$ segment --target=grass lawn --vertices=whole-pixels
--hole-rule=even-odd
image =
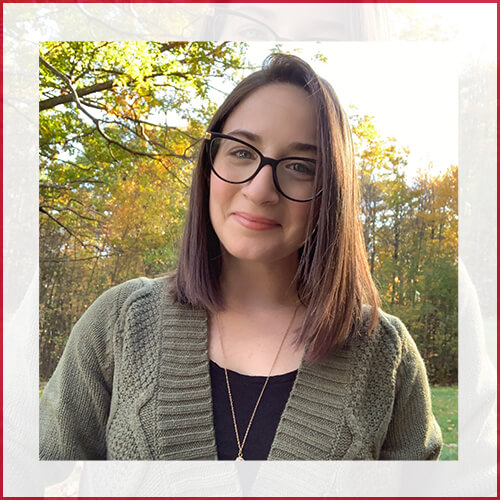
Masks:
[[[441,453],[440,460],[458,460],[458,386],[431,386],[433,411],[442,430],[444,445]]]

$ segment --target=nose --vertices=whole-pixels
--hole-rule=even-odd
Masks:
[[[242,193],[256,204],[272,204],[279,201],[279,193],[276,188],[273,177],[273,173],[271,165],[264,165],[255,177],[243,185]]]

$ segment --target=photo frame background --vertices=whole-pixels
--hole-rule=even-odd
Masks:
[[[84,462],[79,494],[105,496],[258,495],[319,496],[330,495],[439,496],[496,495],[496,299],[496,263],[496,53],[485,53],[468,32],[464,36],[445,30],[450,43],[455,45],[459,68],[459,263],[459,461],[454,463],[350,462],[261,462],[251,464],[186,462]],[[232,11],[242,20],[255,21],[256,9],[250,17],[248,4],[4,4],[4,93],[3,98],[4,128],[4,496],[43,495],[45,484],[59,480],[72,470],[73,464],[38,462],[38,151],[38,42],[44,40],[126,40],[207,39],[228,34],[220,30],[220,16]],[[340,8],[340,4],[262,4],[264,19],[239,27],[232,23],[232,39],[272,36],[301,39],[329,36],[340,41],[361,39],[365,43],[391,41],[389,13],[369,8],[363,14],[359,8]],[[485,44],[496,31],[496,4],[471,5],[470,23],[483,26]],[[321,32],[319,24],[306,23],[306,13],[335,24],[336,32]],[[406,35],[400,25],[399,43],[415,42],[416,35]],[[420,41],[434,41],[431,29],[421,35]],[[256,474],[254,489],[246,491],[244,486]],[[442,8],[460,9],[462,4],[448,4]],[[280,27],[286,24],[287,32],[281,36]],[[290,16],[285,24],[284,11]]]

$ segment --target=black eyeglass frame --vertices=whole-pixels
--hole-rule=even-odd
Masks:
[[[273,181],[276,188],[281,195],[290,200],[301,203],[311,201],[318,197],[321,193],[322,189],[310,198],[303,200],[293,198],[284,193],[279,184],[277,173],[277,167],[280,162],[284,160],[301,160],[310,162],[316,164],[316,161],[310,158],[300,157],[295,156],[276,159],[266,157],[254,146],[238,138],[229,135],[211,131],[207,131],[204,138],[211,169],[218,178],[228,183],[235,184],[242,184],[254,179],[265,165],[270,165],[272,169]],[[260,158],[260,162],[254,173],[246,179],[241,181],[230,181],[224,178],[216,171],[212,160],[210,151],[212,140],[217,138],[223,138],[232,140],[247,146],[258,154]]]

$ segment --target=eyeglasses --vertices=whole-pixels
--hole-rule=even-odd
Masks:
[[[256,148],[247,142],[231,136],[214,132],[207,132],[205,136],[208,155],[212,171],[223,181],[234,184],[239,184],[247,182],[253,179],[265,165],[270,165],[272,169],[274,185],[280,194],[293,201],[302,202],[310,201],[321,193],[321,189],[315,185],[316,171],[316,162],[313,158],[291,157],[276,159],[266,157]]]

